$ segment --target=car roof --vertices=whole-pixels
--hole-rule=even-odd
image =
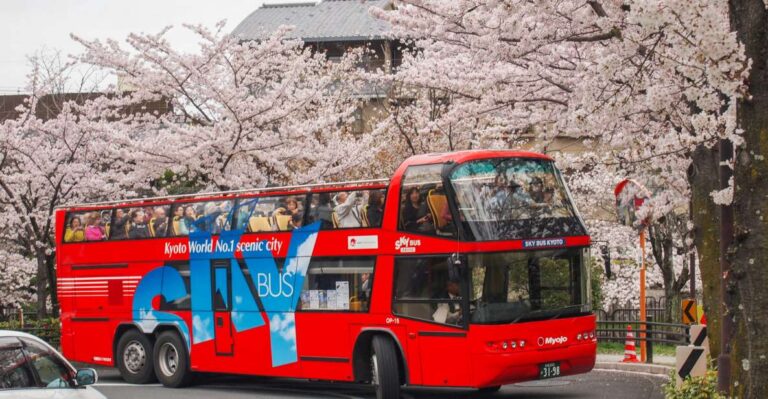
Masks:
[[[31,334],[24,332],[12,330],[0,330],[0,337],[22,337],[35,339],[35,340],[44,342],[39,338]]]
[[[60,358],[62,358],[66,363],[72,370],[76,370],[74,366],[55,348],[40,338],[31,334],[19,331],[11,330],[0,330],[0,338],[5,337],[14,337],[30,339],[42,344],[56,352]]]

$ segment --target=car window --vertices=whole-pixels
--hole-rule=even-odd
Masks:
[[[14,337],[0,338],[0,389],[13,389],[35,387],[35,382],[32,374],[27,364],[25,356],[21,349],[21,343]]]
[[[49,348],[33,340],[23,339],[29,358],[30,364],[39,377],[40,381],[40,386],[51,388],[65,388],[73,386],[74,372],[64,362],[58,354]]]

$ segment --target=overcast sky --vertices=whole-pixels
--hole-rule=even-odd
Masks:
[[[0,5],[0,94],[14,93],[26,86],[26,75],[29,69],[27,56],[44,48],[61,50],[65,54],[78,53],[82,48],[69,37],[70,33],[89,39],[113,38],[122,40],[131,32],[156,33],[166,26],[172,25],[176,28],[168,35],[171,41],[182,48],[192,49],[197,42],[189,35],[183,33],[182,23],[200,23],[210,26],[221,20],[227,20],[226,30],[231,31],[249,14],[262,4],[264,0],[111,0],[1,0]],[[294,2],[298,0],[267,0],[266,3],[277,3]]]

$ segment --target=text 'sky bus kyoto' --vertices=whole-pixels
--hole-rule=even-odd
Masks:
[[[545,155],[515,151],[467,151],[415,156],[402,163],[390,181],[369,181],[263,189],[74,206],[57,211],[58,257],[57,285],[61,311],[63,353],[71,360],[118,367],[125,381],[142,384],[157,379],[168,387],[184,386],[195,371],[371,383],[380,397],[397,397],[402,386],[459,387],[492,391],[507,383],[589,372],[596,357],[595,315],[591,312],[587,260],[590,239],[553,160]]]

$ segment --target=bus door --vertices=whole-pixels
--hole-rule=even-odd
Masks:
[[[466,298],[468,283],[462,265],[456,265],[446,256],[436,256],[414,257],[410,256],[396,259],[395,271],[394,310],[396,315],[412,319],[408,323],[408,348],[417,348],[422,378],[421,384],[429,386],[469,386],[471,382],[471,364],[466,325],[466,309],[468,305]]]
[[[214,285],[213,294],[214,322],[215,346],[216,354],[221,356],[224,355],[228,356],[233,354],[234,345],[233,336],[233,329],[231,317],[232,305],[232,299],[230,261],[225,260],[223,261],[213,261],[213,268]]]

